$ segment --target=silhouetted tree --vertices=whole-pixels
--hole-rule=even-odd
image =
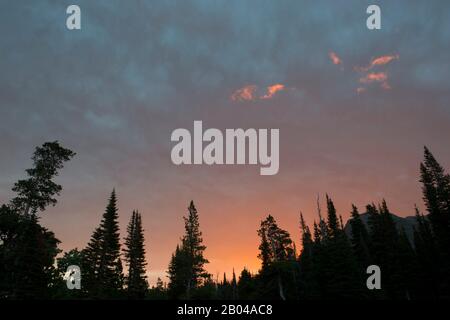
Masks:
[[[183,297],[189,299],[191,298],[191,291],[196,289],[210,279],[210,275],[205,271],[204,265],[209,262],[204,257],[204,251],[206,247],[203,243],[202,234],[199,227],[199,217],[193,201],[191,201],[188,210],[188,217],[183,217],[185,225],[185,233],[181,240],[181,246],[177,246],[177,248],[171,259],[168,272],[170,281],[168,287],[170,297],[179,298]],[[203,290],[207,292],[210,288]],[[210,286],[209,282],[206,284]]]
[[[55,205],[57,201],[55,196],[61,192],[63,186],[56,184],[53,180],[66,161],[70,160],[76,153],[64,148],[56,141],[45,143],[41,146],[36,148],[32,157],[33,167],[26,170],[28,177],[15,183],[12,189],[16,194],[9,204],[1,206],[0,213],[0,297],[19,298],[49,298],[55,273],[54,260],[59,251],[57,247],[59,242],[55,237],[53,233],[40,225],[37,211],[44,211],[48,205]]]
[[[361,271],[361,274],[365,272],[366,268],[370,265],[370,253],[369,249],[370,245],[370,241],[369,234],[366,227],[360,217],[357,207],[354,205],[352,205],[351,220],[350,219],[351,233],[351,241],[354,252],[358,263],[358,267]]]
[[[416,217],[417,223],[414,229],[414,246],[416,253],[418,262],[419,272],[418,279],[416,280],[418,283],[418,291],[422,297],[428,298],[431,297],[436,298],[439,296],[440,270],[438,255],[438,251],[430,223],[424,215],[420,213],[418,208],[416,206]]]
[[[234,300],[239,299],[239,296],[237,286],[237,281],[235,272],[234,268],[233,268],[231,284],[232,292],[231,298]]]
[[[307,299],[312,299],[318,296],[317,288],[317,284],[314,275],[314,265],[313,261],[314,257],[314,244],[311,233],[309,228],[306,224],[302,214],[300,214],[300,223],[302,250],[299,257],[299,266],[298,289],[300,298]]]
[[[438,250],[438,259],[440,278],[440,291],[446,295],[450,295],[450,203],[450,175],[446,174],[442,166],[437,161],[426,146],[424,149],[424,160],[420,165],[421,178],[423,195],[423,199],[428,212],[429,219],[431,224]]]
[[[120,257],[120,237],[119,233],[118,216],[115,191],[113,190],[99,227],[95,229],[90,241],[83,252],[84,260],[83,266],[85,271],[88,275],[84,278],[87,283],[87,289],[90,296],[98,298],[118,298],[123,286],[123,280],[122,265]]]
[[[286,300],[287,291],[289,291],[291,296],[296,294],[291,292],[296,290],[290,287],[295,284],[295,273],[296,269],[295,252],[293,243],[288,232],[279,228],[273,216],[268,215],[266,219],[261,222],[260,228],[257,232],[261,239],[261,243],[259,247],[261,253],[257,256],[262,260],[262,266],[260,274],[258,276],[258,280],[263,296],[267,297],[274,296]],[[289,283],[290,289],[286,288]]]
[[[12,209],[18,213],[26,215],[31,214],[36,214],[38,210],[43,211],[49,205],[55,205],[57,201],[54,196],[59,194],[62,190],[62,186],[55,183],[52,179],[58,175],[58,171],[63,167],[64,163],[70,160],[76,153],[59,145],[57,141],[44,143],[41,147],[37,147],[32,157],[34,167],[26,170],[29,177],[23,180],[20,180],[14,184],[13,190],[17,195],[12,199],[11,204]]]
[[[245,268],[241,271],[238,282],[237,287],[238,285],[238,291],[239,299],[246,300],[248,300],[254,298],[255,284],[254,278],[253,278],[251,273]]]
[[[64,253],[62,257],[57,258],[56,280],[54,280],[53,297],[59,299],[76,299],[85,298],[85,292],[83,289],[83,281],[81,282],[82,290],[68,290],[67,286],[67,282],[66,273],[69,266],[79,266],[81,270],[81,268],[83,261],[83,252],[76,248]]]
[[[157,280],[156,285],[149,289],[148,294],[148,298],[154,300],[163,300],[167,299],[167,289],[165,286],[165,285],[160,277],[158,277]]]
[[[190,280],[189,262],[188,261],[187,252],[181,248],[178,244],[174,253],[173,253],[169,264],[168,271],[169,282],[168,287],[168,292],[169,298],[173,299],[177,299],[186,298],[187,285]]]
[[[336,211],[333,201],[327,195],[326,199],[327,203],[327,220],[328,236],[322,240],[320,246],[315,248],[317,252],[315,266],[317,267],[316,274],[316,278],[321,288],[321,292],[322,296],[330,298],[359,298],[362,292],[362,280],[358,271],[356,260],[349,240],[338,222]]]
[[[142,219],[140,213],[134,210],[127,229],[128,234],[125,240],[125,260],[128,267],[128,275],[126,279],[127,290],[129,298],[144,298],[148,289],[147,277],[145,273],[145,268],[147,264],[145,260],[144,235],[144,231],[142,227]]]

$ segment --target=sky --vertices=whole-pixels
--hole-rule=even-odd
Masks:
[[[149,280],[153,285],[157,276],[164,277],[170,257],[183,233],[183,218],[192,199],[198,210],[209,264],[207,268],[214,276],[246,267],[254,272],[260,267],[257,255],[259,221],[271,213],[299,246],[299,213],[303,212],[308,225],[317,220],[316,199],[318,194],[323,204],[326,192],[334,200],[339,214],[347,220],[353,202],[363,211],[366,204],[386,199],[391,211],[401,216],[414,215],[414,203],[423,208],[419,179],[419,165],[426,144],[445,168],[450,168],[450,88],[450,1],[296,1],[217,0],[211,1],[111,1],[48,1],[0,0],[0,203],[8,202],[13,195],[11,187],[31,164],[30,156],[37,145],[56,140],[77,153],[56,179],[64,187],[57,205],[41,214],[41,222],[61,240],[61,249],[83,248],[99,223],[113,187],[117,191],[122,239],[132,211],[137,208],[142,214],[145,231]],[[179,127],[193,130],[193,120],[203,120],[203,128],[278,128],[280,132],[280,169],[277,175],[260,176],[258,166],[174,165],[171,160],[171,132]],[[66,27],[66,7],[75,3],[81,7],[81,30],[68,31]],[[367,30],[366,9],[370,3],[381,7],[382,30]]]

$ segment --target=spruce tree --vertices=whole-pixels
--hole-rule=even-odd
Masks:
[[[99,275],[100,267],[102,256],[102,231],[100,227],[97,227],[94,231],[89,242],[86,247],[82,252],[82,263],[81,268],[83,272],[81,285],[83,290],[85,294],[92,298],[98,298],[101,290],[102,285],[99,281]]]
[[[366,267],[370,265],[370,253],[369,249],[370,245],[370,241],[368,232],[359,214],[358,210],[356,206],[352,204],[351,218],[350,222],[351,230],[351,240],[352,246],[358,262],[358,266],[361,271],[361,274],[365,273]]]
[[[319,268],[322,274],[317,274],[321,279],[322,293],[325,297],[334,298],[354,298],[359,297],[362,291],[362,282],[357,267],[356,258],[353,253],[350,242],[341,226],[338,220],[335,207],[333,201],[327,195],[327,218],[328,236],[322,243],[319,260],[320,261]]]
[[[88,273],[87,278],[87,288],[91,297],[98,298],[115,298],[119,297],[123,286],[123,282],[122,263],[120,257],[120,240],[118,220],[118,212],[116,204],[117,201],[115,192],[113,189],[105,212],[103,216],[99,227],[95,230],[87,247],[84,251],[84,264]]]
[[[233,267],[232,276],[231,284],[232,290],[232,299],[235,300],[239,299],[237,284],[237,281],[235,271]]]
[[[260,228],[257,232],[261,239],[260,252],[258,256],[262,261],[262,268],[259,277],[262,286],[261,290],[264,292],[264,296],[276,298],[286,299],[288,295],[294,295],[296,282],[295,280],[294,269],[296,269],[295,252],[293,243],[288,232],[279,228],[273,216],[268,215],[266,219],[261,221]]]
[[[125,240],[125,244],[126,248],[124,249],[125,255],[125,260],[128,267],[128,275],[126,279],[126,282],[128,297],[133,298],[144,298],[148,290],[147,275],[146,277],[145,271],[146,263],[145,258],[144,237],[142,225],[142,219],[140,213],[136,211],[133,211],[127,230],[128,234]]]
[[[209,278],[209,274],[205,271],[204,265],[210,261],[204,258],[204,251],[207,247],[203,244],[202,233],[199,227],[199,218],[198,213],[193,201],[191,201],[188,210],[188,216],[184,217],[185,227],[185,234],[182,240],[182,248],[187,253],[189,278],[190,278],[187,285],[187,296],[189,299],[191,289],[195,289],[204,280]]]
[[[261,241],[259,246],[259,250],[260,252],[257,258],[261,259],[262,267],[262,269],[266,269],[269,266],[273,259],[272,252],[270,245],[267,238],[267,232],[266,227],[262,225],[259,231],[258,232],[259,237],[260,235]]]
[[[333,201],[330,199],[328,195],[326,195],[327,209],[327,215],[328,237],[331,238],[335,238],[339,235],[340,231],[340,228],[337,215],[336,212]]]
[[[191,274],[188,255],[187,256],[187,251],[178,245],[177,246],[175,252],[173,253],[169,264],[168,271],[169,282],[168,287],[168,294],[169,298],[174,299],[187,299],[187,288],[190,281],[190,274]]]
[[[405,278],[407,266],[403,266],[400,257],[405,249],[405,243],[398,231],[391,212],[389,210],[385,200],[376,208],[373,204],[366,207],[369,214],[369,230],[371,242],[371,253],[372,263],[379,266],[383,272],[383,285],[381,290],[377,294],[385,298],[394,299],[406,299],[410,298],[410,293],[401,280]]]
[[[418,208],[416,206],[416,219],[417,223],[414,229],[414,247],[416,252],[419,269],[419,273],[417,281],[419,287],[417,291],[421,293],[421,297],[432,297],[436,298],[439,296],[440,272],[438,248],[437,248],[434,235],[430,224],[426,216],[420,213]]]
[[[300,214],[300,223],[302,250],[299,257],[299,267],[298,288],[300,297],[304,299],[311,299],[317,296],[317,284],[315,280],[314,273],[314,265],[313,261],[314,257],[314,244],[311,233],[309,228],[306,224],[302,214]]]
[[[260,249],[260,253],[258,257],[262,260],[263,268],[274,262],[291,260],[295,259],[293,243],[288,232],[278,227],[278,226],[273,216],[268,215],[266,219],[262,221],[258,233],[261,239]]]
[[[206,247],[203,243],[202,234],[200,230],[198,212],[192,200],[188,208],[188,213],[187,217],[183,217],[185,225],[185,233],[181,240],[181,245],[178,246],[170,261],[168,273],[170,281],[169,284],[169,295],[174,298],[183,298],[190,299],[193,291],[210,279],[210,275],[206,271],[204,265],[209,262],[204,256],[204,251]]]
[[[255,288],[255,282],[253,277],[251,273],[245,268],[241,271],[237,285],[237,288],[239,299],[246,300],[253,299],[256,297]]]
[[[440,268],[439,272],[442,279],[440,283],[440,291],[446,295],[450,294],[450,203],[450,175],[446,173],[442,166],[438,162],[428,148],[424,147],[424,160],[420,166],[423,197],[428,213],[429,218],[435,238],[439,253],[438,259]]]

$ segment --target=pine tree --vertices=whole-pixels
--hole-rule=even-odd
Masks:
[[[160,277],[158,277],[156,283],[157,284],[150,289],[149,290],[148,298],[152,300],[162,300],[167,299],[167,291],[165,285]]]
[[[260,249],[260,253],[258,257],[262,260],[263,268],[274,262],[291,260],[295,259],[293,243],[288,232],[278,227],[278,226],[273,216],[268,215],[266,219],[262,221],[258,233],[261,239]]]
[[[321,243],[322,237],[317,223],[315,220],[313,224],[314,238],[314,243],[317,245]]]
[[[232,288],[231,283],[227,280],[226,275],[224,272],[222,282],[218,283],[217,290],[217,295],[219,299],[226,300],[231,300],[232,298]]]
[[[317,289],[317,284],[314,277],[314,265],[313,261],[314,257],[314,244],[311,233],[309,228],[306,224],[302,212],[300,215],[300,228],[302,237],[301,241],[302,245],[302,250],[299,257],[299,268],[298,287],[300,297],[304,299],[311,299],[317,296],[316,287]]]
[[[259,250],[260,252],[257,258],[261,259],[262,265],[262,269],[266,269],[270,264],[273,259],[272,252],[267,237],[267,231],[265,228],[265,226],[261,226],[261,228],[258,232],[259,237],[260,235],[261,241],[259,246]]]
[[[237,285],[237,287],[239,299],[245,300],[254,299],[255,297],[255,283],[254,278],[253,278],[251,273],[245,268],[241,271]]]
[[[232,276],[231,284],[232,290],[232,299],[235,300],[239,299],[237,284],[237,281],[235,271],[233,267]]]
[[[318,266],[317,267],[319,272],[316,276],[321,278],[322,295],[331,298],[352,298],[359,297],[362,291],[362,282],[360,278],[360,274],[357,267],[356,259],[353,253],[350,242],[338,221],[335,207],[333,201],[327,196],[327,218],[328,237],[322,242],[319,254]]]
[[[442,166],[437,161],[429,150],[425,146],[424,151],[424,160],[420,165],[423,199],[429,214],[429,218],[435,238],[439,253],[438,257],[440,269],[439,273],[442,280],[440,283],[440,291],[446,295],[450,294],[450,204],[450,175],[446,174]]]
[[[257,232],[261,239],[260,252],[258,256],[263,262],[259,278],[263,285],[264,296],[270,296],[277,297],[285,300],[290,291],[289,295],[294,295],[293,291],[296,284],[294,272],[296,268],[295,253],[293,243],[288,232],[279,228],[273,216],[268,215],[266,219],[261,222],[260,228]]]
[[[365,269],[369,266],[371,258],[369,249],[370,245],[370,241],[368,232],[359,214],[358,210],[356,206],[352,204],[351,221],[350,219],[351,231],[351,241],[354,252],[356,256],[361,273],[365,273]]]
[[[98,298],[101,290],[101,284],[99,281],[99,275],[102,253],[102,231],[100,227],[97,227],[94,231],[89,242],[86,247],[82,252],[82,263],[81,268],[83,271],[82,290],[92,298]]]
[[[173,253],[169,264],[168,271],[169,282],[168,287],[168,293],[170,299],[176,299],[187,298],[186,294],[188,282],[190,281],[189,263],[186,251],[181,248],[178,244],[174,253]]]
[[[105,212],[103,215],[100,225],[94,232],[88,245],[84,251],[84,261],[83,265],[86,266],[87,276],[87,289],[91,297],[102,298],[116,298],[120,295],[123,285],[122,263],[120,257],[120,237],[119,233],[118,216],[115,191],[113,190]]]
[[[333,238],[337,237],[340,232],[339,224],[334,204],[327,194],[326,196],[328,220],[327,222],[328,230],[328,236],[329,238]]]
[[[404,299],[410,300],[416,297],[416,292],[418,284],[418,280],[417,282],[419,267],[418,269],[417,257],[412,245],[409,240],[403,228],[398,232],[398,247],[397,256],[400,269],[398,270],[397,285],[400,291],[404,293]]]
[[[59,194],[62,189],[61,185],[56,184],[52,179],[58,175],[58,170],[62,169],[65,162],[69,161],[76,154],[70,150],[63,147],[57,141],[44,143],[42,146],[36,148],[32,158],[34,164],[33,168],[27,169],[28,178],[24,180],[20,180],[14,184],[13,190],[17,195],[11,200],[11,207],[17,212],[24,215],[36,214],[38,210],[42,211],[49,205],[55,205],[57,201],[54,196]]]
[[[188,210],[188,216],[184,217],[185,227],[185,234],[182,240],[182,247],[187,253],[189,265],[190,280],[188,281],[187,288],[187,297],[189,298],[191,289],[196,288],[205,279],[209,278],[209,275],[204,268],[204,265],[209,261],[203,257],[203,253],[206,247],[203,243],[202,234],[199,228],[199,218],[198,213],[193,201],[191,201]]]
[[[415,208],[416,214],[416,219],[417,223],[414,229],[414,247],[416,252],[419,268],[419,273],[417,281],[419,287],[417,291],[421,293],[421,297],[432,297],[437,298],[439,294],[440,273],[438,256],[438,249],[436,245],[435,238],[430,224],[428,220],[424,215],[420,213],[418,207]]]
[[[403,266],[400,257],[405,249],[405,243],[397,229],[391,213],[388,208],[385,200],[376,208],[373,204],[366,207],[369,214],[369,230],[371,241],[371,251],[372,263],[379,266],[383,272],[383,281],[384,285],[379,293],[382,297],[393,299],[406,299],[410,298],[410,293],[402,282],[407,272],[407,266]]]
[[[126,249],[124,249],[125,255],[125,260],[128,267],[128,275],[126,279],[127,290],[129,298],[144,298],[148,290],[147,275],[146,277],[145,270],[146,265],[145,258],[144,237],[140,212],[133,211],[127,230],[128,234],[125,240]]]
[[[185,233],[181,240],[181,246],[177,246],[177,248],[171,259],[168,272],[170,281],[169,284],[169,295],[176,298],[183,297],[190,300],[193,291],[210,279],[210,275],[206,272],[204,265],[209,262],[204,256],[204,251],[206,247],[203,243],[202,234],[200,230],[198,212],[192,200],[188,208],[188,217],[183,217],[185,225]]]

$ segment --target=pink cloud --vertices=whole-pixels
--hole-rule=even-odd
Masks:
[[[257,99],[255,94],[257,89],[257,85],[247,85],[235,91],[231,96],[231,100],[236,101],[249,101]]]
[[[266,89],[266,94],[259,96],[257,95],[258,87],[255,85],[247,85],[241,88],[236,90],[230,97],[232,101],[246,101],[263,100],[271,99],[279,92],[286,90],[286,86],[282,84],[278,83],[268,86]]]
[[[389,63],[394,60],[398,60],[399,59],[399,55],[398,54],[396,55],[391,55],[381,56],[377,58],[374,58],[371,62],[371,67],[383,65],[385,65]]]
[[[389,83],[388,82],[388,74],[385,72],[376,72],[378,73],[371,72],[373,73],[368,73],[363,77],[359,79],[359,82],[363,84],[380,83],[381,88],[385,90],[390,90],[392,89]],[[358,93],[362,93],[362,92],[366,91],[366,87],[359,87],[357,90]]]
[[[338,65],[342,64],[342,61],[340,57],[334,52],[329,52],[329,56],[333,64]]]
[[[372,59],[370,63],[367,67],[355,67],[355,70],[361,72],[366,72],[377,66],[381,66],[386,65],[393,61],[393,60],[397,60],[399,59],[399,55],[398,54],[396,55],[388,55],[377,57]]]
[[[285,90],[285,85],[281,84],[273,84],[275,85],[268,86],[267,89],[267,93],[259,98],[263,99],[271,99],[277,92]]]
[[[375,73],[369,73],[364,76],[365,77],[360,78],[360,83],[365,83],[365,84],[369,83],[378,82],[386,82],[388,78],[388,76],[386,72],[379,72]]]
[[[388,78],[387,73],[385,72],[370,72],[363,77],[359,79],[359,82],[363,83],[382,82],[386,81]]]

